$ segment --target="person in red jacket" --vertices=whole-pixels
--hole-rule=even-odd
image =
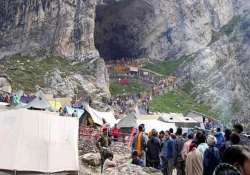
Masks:
[[[112,133],[113,139],[114,141],[118,141],[118,139],[120,135],[120,130],[117,126],[117,124],[115,124],[115,125],[112,129]]]

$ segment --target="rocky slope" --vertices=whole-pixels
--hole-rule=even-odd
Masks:
[[[7,55],[11,55],[18,53],[40,55],[52,54],[55,55],[74,59],[83,60],[87,58],[98,57],[98,53],[94,46],[93,34],[94,28],[95,9],[96,1],[94,0],[87,1],[75,0],[15,0],[13,1],[5,0],[0,1],[0,41],[1,39],[0,48],[0,58]]]
[[[94,45],[94,24],[96,0],[85,1],[79,0],[16,0],[12,1],[6,0],[0,1],[0,58],[6,58],[2,63],[6,68],[0,71],[15,80],[22,79],[19,85],[14,84],[17,82],[12,81],[15,88],[22,88],[25,90],[33,89],[38,85],[36,89],[41,87],[48,92],[56,95],[71,96],[78,92],[84,93],[85,95],[93,97],[93,101],[109,97],[109,81],[104,61],[100,59],[99,54]],[[64,59],[71,59],[70,66],[59,67],[65,62]],[[60,57],[62,64],[51,61],[54,57]],[[36,76],[35,69],[40,70],[45,75]],[[84,69],[80,70],[80,66],[73,66],[81,64],[88,68],[88,70]],[[8,62],[13,62],[13,65],[8,66]],[[32,58],[39,60],[45,59],[45,61],[36,61]],[[67,77],[62,74],[68,71]],[[28,64],[23,58],[30,61]],[[36,82],[38,77],[41,82]],[[13,60],[7,60],[9,56]],[[19,56],[21,60],[15,60]],[[19,63],[26,64],[21,66]],[[18,73],[20,76],[18,79]],[[31,83],[35,82],[38,84]]]
[[[249,1],[239,0],[241,1],[233,1],[234,9],[234,17],[225,25],[218,30],[213,32],[213,36],[209,45],[206,47],[194,53],[193,60],[182,68],[182,76],[193,83],[194,87],[192,93],[196,96],[198,101],[204,102],[209,104],[217,111],[221,112],[221,119],[228,123],[232,117],[236,117],[243,122],[249,122],[246,120],[242,120],[242,118],[247,119],[250,113],[250,102],[249,98],[250,86],[250,62],[249,58],[250,54],[249,50],[250,46],[250,38],[249,34],[250,30],[250,20]]]
[[[214,110],[218,111],[223,119],[229,121],[232,116],[239,115],[246,115],[250,113],[249,100],[248,96],[250,91],[249,86],[250,81],[249,77],[250,69],[248,48],[249,48],[249,13],[250,2],[247,0],[174,0],[171,1],[167,0],[121,0],[117,1],[113,0],[104,0],[102,4],[98,5],[96,9],[96,14],[95,43],[101,55],[108,58],[139,57],[143,56],[155,59],[176,59],[180,58],[184,59],[188,58],[179,70],[179,76],[186,82],[190,81],[194,86],[192,93],[199,102],[204,102],[210,104]]]

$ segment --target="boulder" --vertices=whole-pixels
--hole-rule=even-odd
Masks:
[[[101,162],[100,161],[100,154],[98,153],[88,153],[86,154],[85,154],[79,158],[83,161],[83,162],[89,164],[87,165],[95,166],[99,166]]]
[[[0,91],[2,91],[10,93],[12,90],[10,82],[8,78],[3,76],[0,76]]]

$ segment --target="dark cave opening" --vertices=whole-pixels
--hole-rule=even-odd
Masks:
[[[145,15],[148,13],[148,9],[144,7],[140,4],[135,1],[127,0],[119,1],[115,1],[109,0],[109,2],[104,4],[100,4],[96,6],[95,31],[95,45],[99,52],[101,57],[102,57],[106,60],[114,59],[131,58],[137,58],[145,55],[145,49],[141,47],[142,35],[144,27],[141,23],[144,19]]]

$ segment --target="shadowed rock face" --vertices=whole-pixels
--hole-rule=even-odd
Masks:
[[[120,59],[126,57],[139,57],[145,54],[144,51],[146,50],[142,47],[143,41],[144,32],[147,27],[149,18],[154,15],[154,9],[145,2],[138,2],[136,3],[130,0],[125,0],[118,2],[111,2],[107,4],[98,5],[96,9],[96,16],[95,23],[96,21],[95,32],[95,44],[102,57],[107,58],[116,59]]]
[[[105,58],[137,57],[144,56],[154,59],[160,59],[174,57],[184,54],[188,54],[203,48],[210,42],[212,35],[212,30],[217,30],[231,19],[233,15],[233,5],[231,0],[223,0],[218,1],[212,0],[203,0],[199,1],[195,0],[175,0],[171,1],[167,0],[107,0],[103,3],[97,6],[96,11],[95,44],[101,55]]]
[[[72,71],[67,77],[63,77],[59,71],[49,70],[44,77],[46,85],[43,90],[54,94],[62,94],[68,96],[73,96],[76,90],[78,92],[84,91],[84,95],[92,97],[93,104],[97,104],[103,108],[102,99],[110,97],[109,88],[109,83],[108,76],[104,61],[100,59],[99,54],[94,45],[94,27],[96,0],[10,0],[0,0],[0,59],[4,57],[10,57],[16,54],[20,54],[24,56],[30,56],[34,58],[50,57],[59,56],[68,59],[72,59],[77,61],[81,61],[88,66],[91,73],[89,74],[83,70],[79,73]]]
[[[200,50],[193,55],[194,60],[188,64],[181,68],[183,72],[183,77],[187,76],[190,81],[194,84],[193,92],[196,96],[198,101],[204,102],[210,104],[216,110],[222,113],[221,117],[226,123],[234,116],[240,116],[239,120],[249,118],[250,110],[250,99],[249,95],[250,89],[250,54],[249,50],[250,46],[250,39],[249,35],[250,27],[250,11],[245,11],[242,14],[242,9],[235,10],[236,16],[215,35],[217,35],[217,39],[204,49]],[[245,2],[245,5],[249,5],[250,3]]]
[[[78,0],[23,0],[17,1],[1,0],[0,5],[0,58],[7,55],[12,55],[18,53],[38,55],[45,56],[43,55],[51,54],[74,59],[83,60],[89,58],[98,57],[98,53],[95,48],[94,45],[93,33],[94,29],[95,0],[86,1]]]
[[[86,1],[80,0],[24,0],[16,1],[2,0],[0,3],[1,12],[0,13],[0,58],[6,55],[11,55],[18,53],[37,55],[46,55],[51,54],[81,60],[98,57],[98,53],[94,46],[96,46],[103,57],[109,58],[136,57],[145,56],[154,59],[161,59],[179,56],[183,54],[189,54],[205,47],[210,42],[212,35],[212,30],[216,31],[233,17],[233,7],[232,0],[182,0],[184,1],[175,0],[171,1],[167,0],[90,0]]]

